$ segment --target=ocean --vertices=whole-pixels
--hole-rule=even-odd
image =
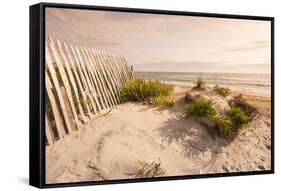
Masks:
[[[208,86],[212,87],[216,85],[222,86],[224,87],[228,87],[233,90],[249,92],[265,94],[271,94],[271,74],[254,74],[246,73],[248,74],[243,73],[237,74],[239,73],[204,73],[182,72],[142,72],[134,71],[135,75],[144,79],[157,80],[168,83],[178,84],[185,85],[195,85],[198,75],[202,76],[207,85]]]

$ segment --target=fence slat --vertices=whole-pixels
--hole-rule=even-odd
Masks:
[[[123,57],[121,57],[122,62],[123,62],[126,67],[127,72],[130,80],[131,79],[133,78],[133,77],[131,68],[129,67],[127,63],[125,58]]]
[[[101,63],[100,65],[105,77],[107,83],[111,94],[114,102],[114,106],[115,105],[117,104],[117,100],[112,86],[112,79],[108,72],[109,72],[106,68],[106,64],[101,55],[101,53],[97,53],[97,55],[100,59]]]
[[[87,49],[83,49],[82,52],[87,61],[87,62],[86,66],[90,73],[90,75],[92,78],[93,84],[94,82],[95,89],[99,97],[99,102],[100,100],[102,109],[105,109],[106,108],[103,98],[105,95],[103,93],[101,85],[99,80],[97,76],[94,72],[93,67],[92,69],[93,62],[88,53]]]
[[[116,83],[117,81],[115,74],[112,70],[112,69],[111,65],[113,65],[109,63],[108,59],[104,53],[102,51],[101,56],[105,62],[105,67],[107,72],[108,72],[111,83],[111,85],[113,88],[114,94],[116,98],[118,104],[119,102],[120,104],[119,96],[119,92],[120,94],[118,87],[116,85],[118,84]]]
[[[89,49],[88,51],[89,55],[93,62],[92,67],[94,72],[97,77],[97,78],[100,82],[100,84],[102,88],[103,91],[105,104],[107,105],[107,108],[112,107],[111,102],[108,90],[106,87],[104,80],[104,78],[103,78],[99,68],[99,62],[96,57],[95,58],[93,54]]]
[[[72,45],[68,45],[70,46],[71,53],[75,61],[75,66],[74,66],[77,70],[77,77],[81,79],[81,85],[82,83],[84,88],[83,91],[85,93],[83,93],[85,97],[84,96],[85,102],[84,104],[86,105],[88,112],[89,117],[92,118],[90,108],[89,110],[90,106],[88,100],[88,97],[90,97],[88,94],[89,94],[89,90],[85,80],[84,75],[82,72],[81,68],[80,67],[80,60],[79,60],[77,55],[75,51],[74,52],[74,47]],[[92,98],[89,98],[90,99]]]
[[[94,84],[91,82],[90,77],[88,73],[89,71],[87,67],[85,66],[90,64],[88,62],[86,59],[84,54],[82,50],[82,48],[78,48],[78,54],[80,57],[83,63],[84,63],[86,64],[82,64],[82,67],[84,71],[86,78],[86,80],[89,85],[92,97],[93,97],[98,108],[97,109],[97,110],[101,110],[101,107],[96,95],[97,93],[96,89],[94,88]]]
[[[57,78],[55,69],[54,68],[53,63],[49,54],[49,49],[47,45],[46,46],[46,51],[47,49],[45,56],[46,62],[51,75],[51,77],[53,80],[55,89],[59,100],[59,104],[60,104],[64,119],[65,122],[67,127],[68,132],[72,132],[73,128],[73,124],[71,122],[69,118],[69,114],[67,113],[66,106],[64,102],[64,100],[61,91],[59,83]]]
[[[70,80],[70,84],[74,93],[74,95],[76,98],[77,105],[78,111],[82,119],[82,122],[86,122],[85,116],[80,102],[79,100],[79,96],[78,89],[79,85],[77,84],[76,83],[74,79],[73,72],[72,72],[70,67],[73,66],[72,60],[68,57],[67,56],[63,49],[63,47],[60,42],[60,41],[57,40],[58,47],[62,57],[63,57],[64,61],[64,65],[66,69]]]
[[[50,49],[53,53],[54,58],[57,66],[58,68],[58,72],[61,77],[63,85],[65,89],[67,100],[65,98],[65,104],[68,100],[71,109],[72,115],[74,119],[75,123],[72,122],[75,128],[77,128],[76,124],[78,123],[78,118],[76,110],[73,99],[73,96],[71,92],[71,88],[66,74],[65,71],[63,64],[65,62],[64,58],[60,57],[55,46],[56,46],[52,38],[50,36],[49,38],[49,43]],[[68,120],[72,120],[71,116]],[[61,56],[63,55],[61,54],[60,54]],[[73,130],[75,130],[74,128]]]
[[[76,53],[78,62],[77,61],[78,66],[80,69],[81,76],[83,76],[84,81],[86,89],[86,94],[88,97],[93,110],[94,110],[94,113],[97,113],[97,110],[96,105],[93,99],[92,92],[92,84],[88,81],[88,77],[86,71],[84,69],[83,65],[83,61],[81,55],[80,55],[78,47],[74,46],[73,46],[75,53]]]
[[[122,57],[121,56],[121,61],[124,67],[126,73],[128,77],[129,80],[130,78],[131,80],[130,69],[127,64],[124,58]]]
[[[49,99],[50,103],[54,118],[56,127],[57,129],[59,138],[63,138],[66,133],[64,128],[63,123],[59,110],[58,106],[56,102],[55,97],[52,90],[53,90],[53,87],[49,78],[49,75],[47,74],[45,75],[46,81],[46,89],[47,95]]]
[[[122,87],[122,78],[120,74],[119,69],[118,70],[117,65],[111,54],[107,54],[108,57],[110,61],[112,68],[113,72],[114,70],[117,78],[118,84],[118,86],[119,92]]]
[[[118,71],[120,75],[121,83],[122,81],[122,87],[126,82],[126,80],[124,75],[122,71],[119,62],[118,64],[118,60],[116,57],[114,60],[116,64],[116,68]]]
[[[126,83],[128,79],[129,78],[126,72],[126,70],[122,62],[121,63],[121,59],[118,58],[117,61],[121,70],[125,80]]]
[[[47,115],[45,113],[45,127],[46,137],[49,145],[51,145],[55,142],[55,138],[52,128],[51,130],[50,122]]]
[[[116,103],[114,101],[114,95],[111,90],[111,85],[110,87],[109,80],[108,81],[107,76],[105,72],[103,67],[103,63],[101,59],[99,57],[97,53],[94,53],[95,56],[98,62],[97,67],[98,65],[98,70],[99,68],[100,72],[102,75],[103,80],[106,85],[107,90],[108,88],[108,93],[111,104],[111,107],[116,105]]]
[[[65,43],[63,45],[65,49],[68,56],[69,56],[70,66],[73,71],[74,76],[76,80],[78,86],[77,87],[78,92],[77,92],[79,97],[77,97],[77,99],[82,108],[82,104],[84,106],[88,115],[89,118],[90,116],[90,110],[88,105],[86,96],[84,92],[84,90],[82,84],[83,83],[80,78],[78,74],[78,71],[76,66],[75,65],[75,58],[74,58],[70,48],[68,47],[70,46]],[[86,115],[83,109],[82,109],[84,114]],[[82,95],[80,96],[79,96],[79,92]]]

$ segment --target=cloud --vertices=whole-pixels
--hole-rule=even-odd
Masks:
[[[271,71],[271,64],[269,63],[255,63],[251,64],[230,64],[218,66],[218,68],[224,68],[235,73],[270,73]]]
[[[121,12],[109,12],[103,15],[105,16],[105,17],[111,20],[116,21],[124,21],[126,22],[132,20],[144,19],[148,18],[149,19],[148,15],[144,14],[136,13],[130,13],[124,14]]]
[[[147,65],[162,65],[162,66],[166,65],[170,65],[172,62],[172,64],[181,65],[195,65],[199,66],[214,65],[218,65],[222,63],[220,62],[211,62],[195,61],[159,61],[157,62],[148,62],[144,64]]]
[[[119,46],[122,44],[119,42],[111,42],[99,41],[91,40],[93,41],[89,41],[88,44],[91,45],[101,47],[105,47],[103,46],[107,47],[110,46],[111,47],[115,46]]]
[[[244,63],[238,64],[233,64],[225,62],[218,62],[220,61],[213,62],[191,61],[165,61],[161,62],[151,62],[143,64],[136,64],[133,66],[135,71],[151,71],[172,72],[220,72],[241,73],[270,73],[270,63],[258,63],[248,64]]]
[[[237,45],[223,48],[221,51],[218,52],[236,52],[247,51],[251,51],[264,48],[268,47],[268,41],[255,41],[251,42],[245,45]]]
[[[262,40],[258,40],[260,41],[256,41],[252,42],[253,44],[262,45],[267,45],[270,43],[268,41]]]
[[[232,66],[247,67],[270,67],[270,64],[258,63],[256,64],[240,64],[230,65],[228,66]]]
[[[142,64],[135,64],[134,66],[135,70],[140,71],[165,71],[170,72],[168,71],[175,72],[183,72],[198,71],[202,71],[206,69],[211,70],[223,64],[220,62],[212,62],[192,61],[160,61],[158,62],[149,62]]]

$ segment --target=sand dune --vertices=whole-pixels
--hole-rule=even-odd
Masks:
[[[172,176],[198,174],[264,170],[271,168],[271,160],[270,156],[271,148],[270,144],[271,140],[270,134],[271,130],[270,117],[269,99],[262,98],[262,103],[266,102],[268,104],[261,104],[257,96],[251,101],[259,107],[260,111],[256,119],[247,126],[235,140],[231,141],[209,133],[202,125],[192,118],[187,118],[182,115],[184,108],[184,102],[183,100],[187,87],[175,86],[174,91],[174,96],[176,99],[176,105],[171,109],[162,111],[146,105],[131,103],[122,104],[109,111],[105,111],[97,116],[84,128],[56,142],[54,145],[46,147],[46,183],[54,183],[122,179],[158,176]],[[247,97],[250,101],[252,97]]]

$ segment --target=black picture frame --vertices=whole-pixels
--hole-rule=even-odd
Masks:
[[[128,183],[156,181],[203,178],[237,176],[266,174],[270,174],[274,173],[274,17],[251,16],[247,15],[235,15],[225,14],[209,13],[189,12],[165,10],[141,9],[117,7],[110,7],[83,5],[48,3],[40,3],[35,5],[30,6],[30,51],[30,79],[29,83],[30,87],[30,95],[29,100],[30,108],[29,117],[30,115],[29,137],[29,184],[39,188],[48,188],[72,186],[99,185],[102,184]],[[213,174],[179,176],[168,176],[156,178],[148,178],[128,179],[101,181],[77,182],[50,184],[45,184],[45,117],[44,119],[45,113],[45,62],[45,9],[49,7],[56,8],[67,8],[85,10],[93,10],[114,11],[123,12],[146,13],[172,15],[194,16],[218,18],[245,19],[250,20],[256,20],[271,21],[271,170],[242,172],[236,172]]]

